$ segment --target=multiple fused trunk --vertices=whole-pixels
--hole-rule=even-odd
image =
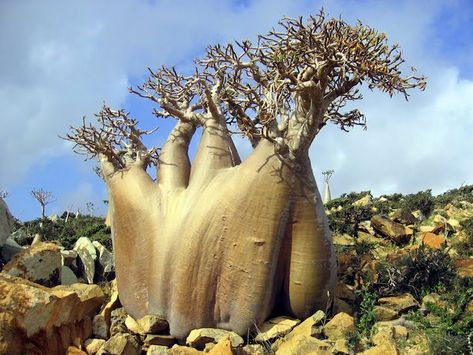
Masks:
[[[230,329],[243,334],[275,312],[302,318],[308,316],[317,309],[328,307],[333,296],[336,273],[336,263],[330,235],[322,203],[307,155],[295,164],[289,164],[277,154],[272,143],[262,140],[247,159],[241,162],[224,123],[208,119],[204,126],[200,144],[192,166],[188,157],[188,144],[196,128],[190,123],[178,122],[161,153],[156,182],[152,180],[138,160],[125,170],[114,172],[110,163],[103,162],[102,166],[109,190],[111,202],[111,223],[114,245],[118,286],[121,302],[133,317],[139,318],[147,314],[155,314],[165,317],[170,325],[171,335],[184,338],[191,329],[202,327],[217,327]]]

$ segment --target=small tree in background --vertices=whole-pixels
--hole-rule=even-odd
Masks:
[[[321,173],[324,175],[325,189],[323,201],[324,204],[326,204],[331,201],[331,194],[329,185],[329,181],[334,171],[335,170],[328,170]]]
[[[33,189],[31,192],[32,196],[37,200],[40,205],[41,209],[41,218],[45,220],[45,207],[49,204],[55,202],[56,200],[51,192],[43,189]]]
[[[4,199],[9,196],[7,195],[9,194],[7,190],[0,190],[0,198]]]

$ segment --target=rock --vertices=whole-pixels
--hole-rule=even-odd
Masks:
[[[108,339],[109,330],[109,326],[106,322],[104,316],[101,314],[97,314],[93,319],[93,335],[100,339]]]
[[[338,298],[345,300],[351,301],[355,301],[355,298],[354,287],[341,282],[338,282],[336,286],[335,292],[335,296]]]
[[[394,319],[398,316],[398,312],[397,311],[387,307],[379,306],[375,306],[374,308],[374,312],[376,321],[389,321]]]
[[[107,340],[97,353],[97,355],[141,355],[141,347],[137,340],[132,335],[123,333],[113,335],[109,340]]]
[[[69,346],[67,350],[66,355],[87,355],[87,353],[81,350],[77,347],[73,346]]]
[[[186,340],[186,344],[189,346],[200,350],[204,348],[206,344],[210,342],[214,343],[218,343],[221,339],[228,336],[231,342],[233,348],[243,346],[244,342],[240,336],[234,332],[226,330],[213,328],[201,328],[199,329],[192,330]]]
[[[125,324],[129,331],[136,334],[142,334],[143,332],[142,330],[136,321],[129,315],[127,315],[125,319]]]
[[[15,255],[11,261],[5,265],[3,270],[7,272],[9,275],[23,278],[42,285],[50,287],[60,284],[61,264],[60,247],[53,243],[40,243],[27,249],[26,249]]]
[[[232,349],[231,340],[227,337],[226,337],[222,339],[207,353],[210,355],[233,355],[234,353]]]
[[[268,352],[264,350],[266,349],[260,344],[250,344],[252,345],[247,345],[243,347],[240,351],[239,355],[266,355],[267,353]]]
[[[177,339],[173,337],[170,335],[159,335],[147,334],[143,342],[147,345],[156,345],[170,347],[177,343]]]
[[[170,352],[167,351],[169,350],[168,347],[164,346],[156,345],[151,345],[148,349],[146,353],[146,355],[166,355]]]
[[[459,230],[460,228],[460,223],[457,219],[451,218],[450,217],[447,221],[448,225],[454,229],[455,230]]]
[[[353,317],[347,314],[342,312],[337,314],[324,326],[323,331],[328,338],[332,340],[336,340],[341,338],[345,338],[348,333],[355,332],[355,326]]]
[[[349,314],[349,315],[353,316],[354,314],[352,307],[346,302],[345,301],[335,297],[333,307],[333,312],[334,314],[341,313],[341,312]]]
[[[110,335],[114,336],[113,335],[121,333],[127,333],[126,321],[127,315],[125,309],[122,307],[116,309],[111,312],[111,316]]]
[[[103,339],[89,339],[85,341],[84,345],[85,351],[86,349],[87,354],[91,355],[95,355],[99,350],[105,343],[106,341]]]
[[[446,238],[442,236],[437,235],[433,233],[424,233],[422,237],[422,244],[426,245],[432,249],[438,249],[443,245],[446,243]]]
[[[72,269],[73,271],[77,271],[77,259],[78,255],[76,251],[72,250],[61,250],[62,261],[63,265],[68,267]]]
[[[473,258],[468,258],[470,259],[458,259],[453,262],[453,266],[456,270],[459,276],[464,278],[469,277],[473,277]]]
[[[364,232],[365,232],[373,236],[375,235],[375,232],[371,225],[371,221],[367,220],[365,221],[361,221],[358,225],[358,230]]]
[[[137,320],[137,322],[142,331],[143,332],[139,334],[156,334],[165,330],[169,328],[168,322],[163,318],[156,315],[147,315]]]
[[[73,249],[77,252],[80,262],[80,269],[83,273],[84,277],[90,285],[94,282],[95,268],[95,262],[97,258],[97,253],[95,248],[89,238],[85,237],[80,237],[76,242]]]
[[[7,205],[5,201],[0,196],[0,247],[2,247],[10,236],[11,230],[13,226],[14,222],[14,219],[9,210]]]
[[[61,274],[60,278],[62,286],[63,285],[70,285],[78,282],[78,280],[76,276],[70,268],[64,265],[61,268]]]
[[[32,240],[32,236],[26,232],[23,228],[21,228],[11,233],[11,237],[10,238],[14,240],[17,243],[22,246],[28,246],[30,245]]]
[[[172,348],[168,350],[168,354],[171,355],[194,355],[203,354],[202,352],[190,347],[182,346],[175,344]]]
[[[292,331],[284,337],[284,341],[288,341],[292,338],[298,335],[301,335],[313,337],[321,337],[323,330],[323,323],[325,319],[325,314],[323,311],[319,310],[311,316],[306,319],[301,323],[292,329]]]
[[[426,313],[428,309],[428,304],[434,305],[441,308],[447,309],[448,305],[446,304],[448,303],[441,299],[443,298],[438,294],[436,293],[430,293],[423,297],[420,309],[422,312]]]
[[[117,285],[116,280],[114,280],[110,283],[111,287],[111,294],[109,302],[104,306],[100,314],[102,315],[105,321],[109,328],[111,325],[111,312],[119,307],[120,307],[120,301],[119,301]]]
[[[96,249],[98,256],[96,266],[96,275],[98,280],[104,280],[108,281],[112,280],[115,276],[115,272],[114,259],[113,254],[100,243],[97,241],[93,241],[92,243]]]
[[[364,195],[364,196],[357,200],[352,203],[352,206],[357,206],[359,207],[366,206],[372,203],[372,198],[371,194],[367,193],[369,194]]]
[[[390,217],[393,221],[406,225],[413,225],[417,223],[418,219],[411,213],[401,208],[394,210],[391,215],[390,213]]]
[[[9,262],[13,257],[15,255],[24,250],[25,249],[14,240],[10,238],[8,238],[5,242],[5,243],[1,249],[1,258],[2,258],[4,262]]]
[[[337,234],[339,233],[332,235],[333,244],[337,245],[350,246],[355,245],[355,241],[354,238],[347,234]]]
[[[47,288],[24,279],[11,276],[5,273],[0,273],[0,321],[0,335],[0,349],[8,349],[8,354],[48,354],[65,353],[70,345],[79,346],[81,342],[90,337],[92,330],[91,318],[98,309],[103,301],[103,293],[98,295],[94,291],[78,290],[69,286],[61,286],[53,288]],[[12,340],[15,345],[13,350],[11,344]],[[93,286],[83,285],[91,288],[99,287]]]
[[[301,321],[297,319],[293,319],[285,316],[281,316],[272,319],[262,324],[260,328],[258,329],[258,333],[255,338],[254,337],[255,342],[270,342],[275,339],[284,336],[290,332],[294,327],[298,325]]]
[[[90,285],[77,283],[70,285],[62,285],[54,287],[52,290],[59,292],[73,292],[79,296],[81,303],[81,309],[77,310],[80,318],[87,316],[88,317],[96,313],[94,312],[99,309],[102,304],[103,304],[105,297],[101,288],[97,285]],[[92,330],[92,321],[91,323],[91,332]]]
[[[412,230],[408,230],[402,225],[392,221],[389,219],[378,215],[374,215],[371,220],[371,226],[381,235],[389,239],[397,244],[402,244],[407,243],[410,239],[410,233],[412,236]]]
[[[397,296],[387,297],[381,298],[377,301],[379,305],[393,310],[400,314],[409,310],[415,308],[419,307],[419,304],[411,294],[407,293]]]
[[[380,344],[382,345],[377,345],[363,352],[359,353],[361,355],[398,355],[400,354],[398,350],[391,344]]]
[[[350,354],[350,351],[347,339],[337,339],[335,342],[335,344],[333,346],[332,352],[336,354],[342,354],[346,355]]]
[[[326,341],[300,334],[291,338],[289,341],[282,342],[274,354],[278,355],[327,355],[332,354],[331,348],[332,348],[331,344]]]
[[[41,235],[38,233],[36,233],[33,238],[32,243],[31,241],[31,246],[37,245],[37,244],[41,243],[43,239]]]

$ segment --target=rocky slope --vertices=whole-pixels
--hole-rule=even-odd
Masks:
[[[433,198],[429,191],[405,196],[399,194],[374,198],[369,193],[347,194],[326,205],[338,257],[338,282],[334,304],[306,319],[292,319],[279,315],[252,330],[245,339],[232,332],[218,329],[195,329],[184,340],[169,337],[167,320],[151,315],[135,320],[121,307],[114,282],[113,254],[102,244],[108,244],[102,232],[100,242],[67,230],[67,223],[59,219],[41,223],[43,227],[35,229],[26,223],[17,225],[17,229],[0,250],[3,268],[0,274],[0,354],[11,354],[240,354],[468,354],[471,349],[473,322],[473,187],[466,186]],[[42,232],[50,234],[35,238],[28,232]],[[105,231],[96,225],[88,230]]]

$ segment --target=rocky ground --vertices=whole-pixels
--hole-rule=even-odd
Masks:
[[[169,336],[167,321],[151,315],[133,320],[120,305],[114,278],[113,254],[100,226],[79,228],[95,231],[87,237],[68,229],[67,223],[58,218],[39,222],[34,229],[31,224],[6,221],[0,223],[16,229],[8,239],[0,235],[2,271],[0,275],[0,354],[7,354],[266,354],[468,354],[472,351],[473,307],[473,186],[465,186],[434,197],[428,191],[405,196],[399,194],[374,198],[368,192],[347,194],[327,204],[327,212],[337,253],[339,278],[332,307],[300,320],[283,317],[272,318],[243,338],[232,332],[216,329],[195,329],[186,339],[178,340]]]

